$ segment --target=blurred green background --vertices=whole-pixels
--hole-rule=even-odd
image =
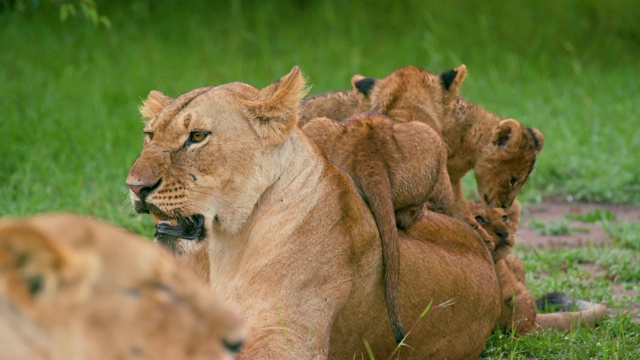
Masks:
[[[304,1],[165,1],[133,0],[95,1],[99,15],[107,19],[111,26],[95,25],[80,12],[61,21],[61,3],[30,0],[0,0],[0,146],[0,215],[19,215],[59,209],[93,214],[148,234],[149,230],[130,209],[124,179],[142,144],[142,124],[136,108],[153,88],[174,97],[195,87],[240,80],[261,88],[299,64],[312,86],[311,93],[348,88],[352,74],[382,77],[403,65],[414,64],[436,73],[464,63],[470,72],[462,88],[463,96],[500,115],[515,118],[544,132],[545,146],[535,170],[521,196],[526,201],[543,201],[547,196],[571,201],[640,202],[639,129],[640,85],[638,78],[640,47],[640,2],[636,1],[489,1]],[[468,190],[474,189],[471,177],[464,181]]]
[[[150,237],[154,233],[151,218],[132,213],[124,180],[142,145],[142,123],[137,107],[152,88],[174,97],[193,88],[238,80],[262,88],[299,64],[312,86],[311,93],[349,88],[352,74],[380,77],[410,63],[436,73],[464,63],[470,72],[462,87],[463,96],[504,117],[512,117],[543,132],[546,142],[534,172],[518,198],[526,203],[554,200],[640,204],[640,0],[501,1],[497,0],[399,1],[284,0],[280,1],[76,0],[60,2],[49,0],[0,0],[0,216],[64,210],[96,215]],[[608,358],[635,359],[639,357],[640,324],[627,312],[638,305],[637,265],[638,253],[639,226],[626,223],[617,228],[621,234],[607,247],[588,245],[575,249],[530,250],[520,253],[527,267],[528,284],[535,294],[564,289],[577,296],[607,303],[616,315],[596,329],[581,329],[572,333],[544,332],[520,340],[496,330],[485,348],[484,358]],[[582,265],[595,263],[606,267],[602,276],[588,277]],[[614,297],[613,285],[629,290],[630,296]],[[471,175],[464,181],[468,193],[475,187]]]

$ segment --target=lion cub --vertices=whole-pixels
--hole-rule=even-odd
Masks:
[[[521,208],[519,201],[515,200],[508,209],[496,208],[487,208],[484,203],[477,201],[469,203],[470,209],[476,220],[492,238],[494,249],[491,253],[496,265],[496,271],[500,280],[503,302],[498,324],[503,329],[511,330],[521,334],[537,331],[535,302],[525,284],[525,272],[523,262],[512,252],[515,244],[515,234],[519,224]]]
[[[388,117],[378,114],[362,113],[350,117],[343,122],[338,122],[328,118],[316,118],[305,124],[302,129],[322,150],[329,160],[351,176],[362,196],[369,205],[376,221],[381,238],[386,300],[395,338],[398,343],[403,339],[405,335],[401,322],[398,299],[399,255],[397,226],[404,229],[408,228],[424,215],[424,204],[428,201],[431,207],[443,209],[445,213],[450,213],[452,193],[446,169],[446,148],[437,134],[428,126],[418,122],[396,123]]]
[[[483,204],[479,202],[469,204],[472,212],[480,224],[494,239],[495,249],[492,253],[495,263],[498,276],[501,284],[503,303],[498,323],[501,328],[523,334],[534,332],[540,329],[552,329],[562,331],[569,331],[578,326],[592,326],[608,314],[608,308],[604,305],[582,300],[574,299],[561,293],[551,293],[543,295],[537,302],[550,304],[564,310],[577,307],[578,311],[563,311],[551,313],[537,313],[536,303],[525,285],[525,270],[522,262],[512,251],[515,244],[515,234],[519,225],[520,215],[520,204],[515,200],[510,208],[504,209],[497,208],[489,209]]]
[[[300,109],[302,125],[304,120],[316,116],[327,116],[328,111],[341,114],[360,112],[364,109],[389,116],[398,122],[420,121],[432,126],[444,140],[448,149],[447,169],[453,189],[456,214],[464,214],[464,221],[477,228],[485,241],[490,242],[469,212],[467,202],[462,191],[461,180],[466,173],[472,169],[475,173],[478,191],[485,203],[493,207],[509,207],[522,186],[527,180],[533,168],[536,157],[543,147],[544,141],[543,135],[538,129],[526,127],[514,119],[504,119],[459,96],[459,88],[467,74],[466,65],[461,65],[451,70],[434,74],[414,66],[407,66],[394,71],[382,79],[377,79],[356,75],[351,80],[353,90],[349,97],[344,91],[341,96],[323,94],[302,102]],[[321,107],[323,100],[326,105]]]

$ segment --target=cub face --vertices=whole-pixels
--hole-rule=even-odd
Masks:
[[[215,230],[231,234],[236,233],[246,221],[261,194],[275,181],[282,166],[280,157],[273,155],[280,151],[289,132],[296,126],[298,105],[305,92],[303,79],[299,69],[295,66],[289,74],[261,90],[244,83],[231,83],[213,87],[195,89],[173,100],[157,91],[151,92],[141,108],[141,113],[147,120],[144,129],[145,138],[142,151],[130,170],[127,180],[134,209],[139,213],[151,213],[156,223],[155,241],[176,253],[192,253],[201,250],[207,232]]]
[[[515,244],[515,235],[519,224],[521,208],[519,203],[516,199],[508,209],[496,208],[488,208],[482,201],[469,202],[470,210],[476,221],[490,235],[495,248],[492,253],[495,262],[496,261],[506,258],[512,251]]]
[[[453,149],[457,162],[463,163],[462,168],[449,168],[450,174],[459,174],[460,177],[470,169],[465,167],[473,160],[478,189],[482,197],[490,207],[509,207],[532,171],[536,157],[543,147],[544,138],[539,130],[532,128],[526,128],[514,119],[502,119],[487,111],[459,97],[459,88],[468,73],[465,64],[437,75],[413,66],[409,66],[396,70],[383,79],[378,80],[357,75],[352,79],[353,88],[363,100],[358,101],[363,104],[368,104],[370,110],[387,115],[400,122],[411,121],[420,121],[429,125],[442,136],[450,147],[460,142],[462,149]],[[481,125],[486,123],[486,129],[481,129],[481,148],[477,148],[476,139],[471,139],[478,134],[465,134],[466,127]],[[448,133],[443,132],[446,127]]]
[[[531,173],[535,164],[536,157],[542,149],[543,143],[543,136],[537,129],[525,127],[517,121],[512,119],[505,119],[498,123],[491,132],[491,142],[481,150],[476,159],[475,172],[478,191],[481,197],[490,208],[496,207],[509,208]]]

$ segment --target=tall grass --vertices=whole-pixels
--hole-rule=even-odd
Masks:
[[[124,179],[140,148],[142,124],[136,107],[152,88],[174,96],[196,87],[240,80],[261,88],[287,72],[294,65],[300,65],[312,86],[312,93],[347,88],[353,73],[379,77],[410,63],[437,73],[465,62],[470,73],[462,88],[463,95],[499,115],[513,117],[544,132],[545,146],[521,197],[531,202],[549,195],[578,200],[640,203],[640,138],[636,135],[640,125],[640,83],[637,79],[640,54],[640,2],[629,0],[610,2],[587,0],[512,2],[488,1],[337,1],[286,0],[277,2],[232,0],[225,2],[190,1],[98,0],[99,11],[111,20],[111,31],[78,19],[60,22],[57,9],[43,2],[37,10],[0,12],[0,206],[0,216],[64,210],[96,215],[147,235],[151,233],[150,221],[130,212]],[[545,357],[545,351],[533,351],[531,357]],[[503,351],[487,352],[488,357],[504,355]]]

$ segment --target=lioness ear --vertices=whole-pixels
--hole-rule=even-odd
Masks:
[[[76,301],[81,301],[91,292],[101,264],[95,254],[88,251],[75,249],[32,224],[28,220],[6,219],[0,221],[0,278],[0,284],[4,289],[4,295],[16,306],[34,316],[46,316],[57,310],[63,300],[67,306]],[[47,221],[40,220],[41,226],[47,226]],[[74,226],[67,223],[58,225]],[[60,296],[63,291],[66,296]]]
[[[167,96],[156,90],[153,90],[148,94],[147,98],[140,107],[139,110],[144,119],[149,119],[156,115],[160,112],[174,100],[173,98]]]
[[[441,84],[445,93],[444,102],[445,106],[449,106],[453,104],[456,98],[459,94],[460,85],[467,76],[467,70],[465,65],[461,63],[461,65],[451,70],[444,72],[440,74],[440,78]]]
[[[517,146],[519,143],[521,135],[521,126],[516,120],[512,119],[505,119],[500,122],[493,130],[491,140],[492,144],[498,147],[503,148]]]
[[[23,222],[11,220],[4,220],[0,225],[0,266],[3,270],[0,281],[4,283],[6,294],[13,304],[27,311],[34,311],[39,303],[47,302],[54,294],[61,275],[69,265],[71,260],[68,249],[54,241],[43,233]]]
[[[368,97],[375,84],[377,80],[373,78],[370,78],[357,74],[352,77],[351,82],[353,90],[367,97]]]
[[[538,129],[534,128],[527,128],[528,133],[532,137],[535,148],[535,151],[536,155],[541,151],[544,145],[544,138],[542,134]]]
[[[269,141],[273,144],[277,144],[281,143],[285,140],[289,133],[296,125],[298,121],[298,111],[299,103],[306,94],[308,90],[305,86],[305,81],[298,66],[294,66],[288,74],[261,90],[259,92],[257,99],[245,101],[244,104],[252,117],[252,124],[260,137]]]

